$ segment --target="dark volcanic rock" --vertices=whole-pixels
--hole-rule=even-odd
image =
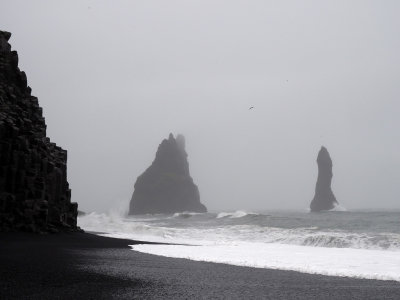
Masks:
[[[11,47],[8,41],[11,33],[0,31],[0,231],[12,231],[19,230],[37,232],[56,232],[60,230],[75,230],[77,219],[77,204],[70,201],[71,193],[67,180],[67,152],[54,144],[46,135],[46,126],[41,107],[39,107],[37,98],[31,95],[31,88],[27,86],[27,76],[18,69],[18,56],[16,51],[11,51]]]
[[[328,152],[326,148],[322,146],[317,158],[318,170],[318,177],[316,185],[315,194],[314,198],[311,203],[310,206],[311,211],[315,212],[325,210],[329,210],[334,208],[338,203],[332,191],[331,187],[332,175],[333,177],[332,168],[332,161]]]
[[[201,205],[198,187],[194,183],[189,172],[189,167],[187,159],[187,154],[185,150],[185,140],[182,135],[178,135],[176,139],[171,133],[168,139],[164,139],[159,146],[155,159],[150,167],[141,175],[137,178],[133,195],[130,204],[129,214],[166,213],[170,213],[187,211],[198,212],[206,212],[207,208],[202,204]]]

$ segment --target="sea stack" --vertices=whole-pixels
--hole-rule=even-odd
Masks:
[[[27,77],[18,67],[18,56],[16,51],[11,51],[11,47],[8,41],[12,34],[8,32],[0,31],[0,231],[15,231],[44,232],[71,231],[77,230],[77,203],[71,203],[71,192],[67,179],[67,152],[50,141],[46,134],[46,124],[37,98],[31,95],[31,88],[27,86]]]
[[[189,172],[189,166],[185,149],[185,139],[183,135],[179,135],[175,138],[171,133],[168,139],[164,139],[158,148],[155,159],[151,165],[143,174],[138,177],[134,187],[134,192],[130,204],[129,214],[146,214],[171,213],[189,211],[202,213],[207,211],[206,207],[200,202],[200,197],[198,188],[194,183]]]
[[[315,195],[310,205],[311,212],[317,212],[325,210],[330,210],[334,208],[338,203],[332,191],[331,187],[331,183],[333,175],[332,170],[332,161],[329,153],[326,148],[322,146],[317,158],[318,170],[318,177],[315,190]]]

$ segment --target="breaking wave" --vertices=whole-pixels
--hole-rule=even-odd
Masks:
[[[336,206],[330,211],[344,212],[348,211],[345,207],[339,204],[334,205]]]
[[[292,244],[297,245],[318,247],[337,248],[371,249],[378,250],[385,250],[400,251],[400,234],[386,233],[373,234],[338,231],[322,231],[312,228],[282,229],[280,228],[268,228],[264,230],[264,234],[266,235],[265,242],[269,243]]]
[[[175,218],[187,218],[198,215],[202,215],[202,213],[188,212],[181,212],[179,213],[174,213],[172,217]]]
[[[124,217],[115,213],[92,213],[79,218],[79,226],[88,231],[101,232],[109,236],[159,242],[199,244],[208,245],[213,244],[238,242],[270,243],[332,248],[347,248],[400,251],[400,233],[392,232],[358,232],[333,229],[321,229],[317,226],[288,228],[248,224],[252,221],[259,222],[260,217],[266,219],[270,216],[240,211],[229,213],[224,212],[212,215],[185,212],[172,215],[149,215],[130,217]],[[245,216],[258,217],[246,221]],[[238,224],[241,220],[245,220],[245,224]],[[223,220],[229,220],[228,224]],[[193,216],[197,218],[192,220]]]
[[[221,212],[215,217],[218,218],[228,218],[226,217],[233,218],[240,218],[248,216],[255,216],[260,214],[255,213],[247,212],[239,210],[238,211],[232,212]]]

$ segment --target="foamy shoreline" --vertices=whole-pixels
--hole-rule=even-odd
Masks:
[[[199,246],[193,245],[189,246],[181,245],[131,245],[132,250],[144,253],[174,258],[182,258],[196,261],[220,263],[238,266],[294,271],[303,273],[356,278],[363,279],[392,280],[400,282],[400,256],[398,251],[384,251],[360,249],[315,247],[279,244],[243,243],[238,243],[235,245],[207,245]]]
[[[282,213],[264,214],[242,211],[201,214],[185,212],[171,215],[149,215],[130,217],[125,217],[118,214],[101,214],[93,213],[79,219],[83,229],[105,232],[102,236],[168,244],[170,245],[136,245],[131,248],[139,252],[174,258],[182,258],[196,261],[218,263],[262,269],[289,270],[303,273],[368,279],[400,281],[400,234],[396,225],[398,215],[378,212],[309,214],[305,213]],[[358,230],[359,224],[363,225],[364,231]]]

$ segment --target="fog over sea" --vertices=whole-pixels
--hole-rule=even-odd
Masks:
[[[133,245],[132,250],[141,252],[170,257],[229,264],[250,267],[289,270],[324,275],[400,281],[400,211],[346,211],[343,207],[333,211],[318,213],[310,213],[306,211],[278,211],[250,212],[245,211],[225,212],[216,212],[200,214],[187,212],[168,215],[151,215],[129,216],[122,212],[98,213],[91,213],[79,218],[78,224],[87,231],[101,232],[104,236],[175,244],[179,245]]]

